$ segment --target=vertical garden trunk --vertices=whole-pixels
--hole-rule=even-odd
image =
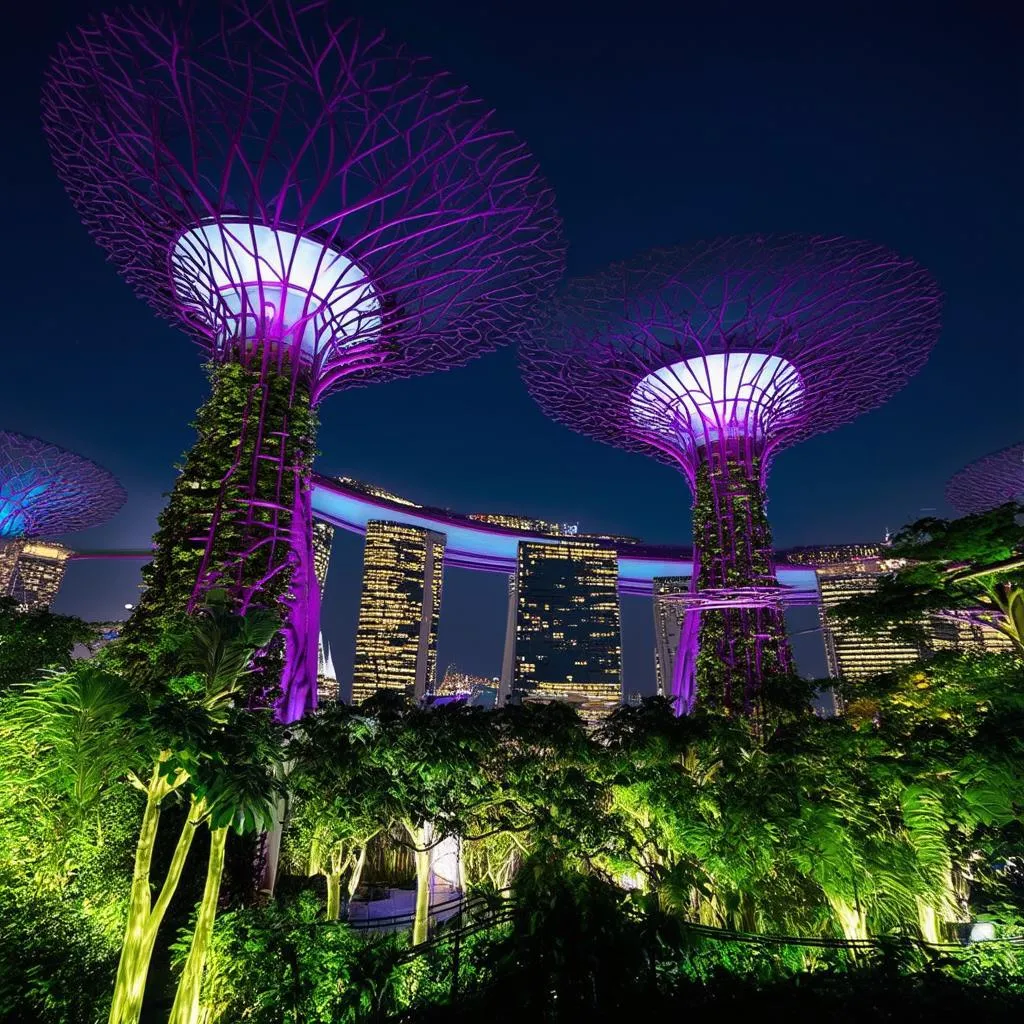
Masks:
[[[775,589],[771,534],[765,509],[764,489],[759,459],[748,456],[731,442],[710,447],[696,473],[693,525],[695,560],[690,592]],[[739,606],[735,608],[701,611],[696,621],[689,624],[690,632],[697,628],[697,656],[692,666],[693,680],[681,679],[676,682],[681,696],[694,693],[701,704],[747,715],[757,714],[761,690],[767,679],[790,672],[792,664],[783,614],[780,608]],[[679,651],[684,656],[691,643]]]
[[[211,368],[211,394],[196,416],[197,440],[185,458],[167,504],[159,516],[154,559],[143,571],[146,588],[124,631],[119,649],[127,667],[166,676],[176,671],[172,656],[158,654],[165,627],[174,616],[190,609],[212,588],[226,591],[239,613],[258,606],[278,609],[284,623],[281,634],[257,659],[258,671],[249,677],[252,703],[275,699],[282,720],[295,720],[315,702],[318,591],[314,581],[310,511],[310,478],[316,423],[307,387],[285,366],[277,368],[228,362]]]
[[[160,776],[155,766],[147,792],[147,800],[135,858],[128,914],[109,1016],[109,1024],[137,1024],[140,1018],[150,964],[157,935],[168,906],[178,886],[199,819],[199,810],[195,805],[191,808],[178,840],[166,877],[155,902],[152,898],[150,875],[160,816],[160,804],[171,790]]]
[[[169,1024],[198,1024],[200,1017],[200,999],[202,979],[213,930],[223,870],[226,844],[228,831],[226,827],[211,831],[210,849],[206,882],[192,939],[169,1019]]]

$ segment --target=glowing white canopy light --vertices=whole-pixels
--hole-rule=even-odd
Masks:
[[[793,365],[779,356],[734,351],[695,357],[666,366],[646,376],[634,389],[630,398],[630,415],[636,424],[674,439],[687,435],[699,446],[721,437],[760,437],[800,406],[804,388],[799,374]]]
[[[297,344],[302,356],[310,361],[325,348],[342,348],[357,341],[371,341],[380,330],[380,301],[373,285],[360,267],[337,250],[291,232],[248,222],[212,221],[186,231],[178,238],[171,255],[171,267],[177,298],[185,308],[199,313],[221,340],[239,338],[278,339],[291,346]]]

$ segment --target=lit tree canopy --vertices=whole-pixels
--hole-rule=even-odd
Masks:
[[[961,514],[979,513],[1014,500],[1024,505],[1024,443],[1008,447],[984,457],[966,467],[952,477],[947,486],[946,497],[950,504]]]
[[[110,518],[120,509],[126,498],[125,492],[109,472],[88,459],[40,439],[0,430],[0,540],[22,537],[54,537],[98,525]]]
[[[346,17],[328,0],[225,0],[219,21],[190,0],[181,0],[153,13],[130,9],[92,21],[62,44],[51,63],[43,94],[44,124],[58,172],[91,232],[138,293],[167,318],[180,323],[217,359],[288,361],[308,374],[314,402],[331,388],[448,368],[511,340],[561,276],[564,248],[553,199],[528,151],[466,89],[422,59]]]

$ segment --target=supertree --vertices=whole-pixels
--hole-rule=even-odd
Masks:
[[[890,398],[922,365],[939,332],[940,298],[935,284],[921,268],[881,247],[839,238],[751,236],[657,250],[574,284],[552,306],[548,319],[521,346],[523,371],[529,390],[547,415],[582,433],[627,450],[644,452],[683,470],[693,495],[694,568],[673,683],[676,712],[687,711],[698,697],[707,706],[749,713],[757,708],[762,682],[791,668],[782,608],[785,593],[776,584],[764,485],[776,452],[816,433],[832,429]]]
[[[950,479],[945,494],[947,501],[962,515],[980,513],[1009,502],[1024,503],[1024,442],[1006,448],[981,458],[961,470]]]
[[[51,538],[98,525],[112,517],[124,503],[126,494],[116,480],[109,472],[88,459],[40,439],[12,432],[0,431],[0,595],[8,592],[15,571],[22,541],[39,537]]]
[[[284,614],[283,639],[262,657],[262,681],[280,679],[279,713],[289,721],[315,703],[318,602],[312,555],[309,477],[315,442],[315,406],[332,390],[454,367],[513,338],[560,277],[565,248],[552,198],[527,150],[469,93],[424,60],[338,13],[333,0],[224,0],[215,19],[209,5],[183,0],[157,14],[130,10],[96,20],[63,43],[51,63],[43,91],[44,124],[57,170],[86,225],[139,295],[193,336],[209,356],[212,393],[197,416],[198,442],[188,453],[161,521],[146,593],[125,632],[129,649],[151,647],[161,615],[197,603],[212,587],[228,591],[239,609],[276,602]]]

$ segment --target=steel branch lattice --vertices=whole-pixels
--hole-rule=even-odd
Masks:
[[[947,501],[962,515],[980,513],[1009,502],[1024,503],[1024,442],[1001,450],[984,457],[967,466],[952,477],[945,491]]]
[[[11,432],[0,432],[0,541],[12,538],[55,537],[98,525],[110,518],[121,508],[126,498],[125,492],[109,472],[88,459],[40,439]]]
[[[293,396],[316,403],[331,390],[454,367],[514,339],[561,277],[565,248],[553,198],[528,150],[478,100],[427,61],[338,14],[331,0],[223,0],[218,19],[204,3],[181,0],[156,13],[133,10],[96,19],[61,46],[49,68],[43,94],[44,125],[59,175],[91,233],[140,296],[191,334],[215,362],[230,362],[290,380]],[[273,548],[267,579],[286,570],[293,580],[286,635],[303,637],[289,641],[284,690],[301,688],[305,702],[315,690],[316,636],[307,468],[312,451],[292,466],[279,456],[276,486],[251,492],[245,540],[228,560],[236,567]],[[214,525],[228,512],[223,496],[240,475],[255,482],[258,468],[286,450],[284,424],[264,421],[266,409],[251,400],[242,428],[258,439],[252,465],[235,465],[212,514]],[[212,557],[212,525],[194,598],[210,585],[230,585],[231,570]],[[235,593],[243,606],[257,595]]]
[[[572,285],[521,349],[526,387],[549,416],[577,431],[627,450],[646,453],[682,469],[694,494],[695,593],[772,587],[774,580],[764,489],[771,461],[779,449],[838,426],[887,400],[921,368],[939,332],[940,297],[935,283],[921,267],[877,245],[842,238],[750,236],[655,251]],[[770,659],[776,671],[789,669],[781,614],[768,602],[714,612],[721,624],[714,646],[725,680],[722,702],[750,710],[767,666],[760,645],[749,649],[742,635],[780,637]],[[680,651],[688,650],[689,669],[676,671],[677,708],[692,701],[697,649],[696,612],[688,615]],[[743,694],[730,692],[733,680],[743,684]]]

